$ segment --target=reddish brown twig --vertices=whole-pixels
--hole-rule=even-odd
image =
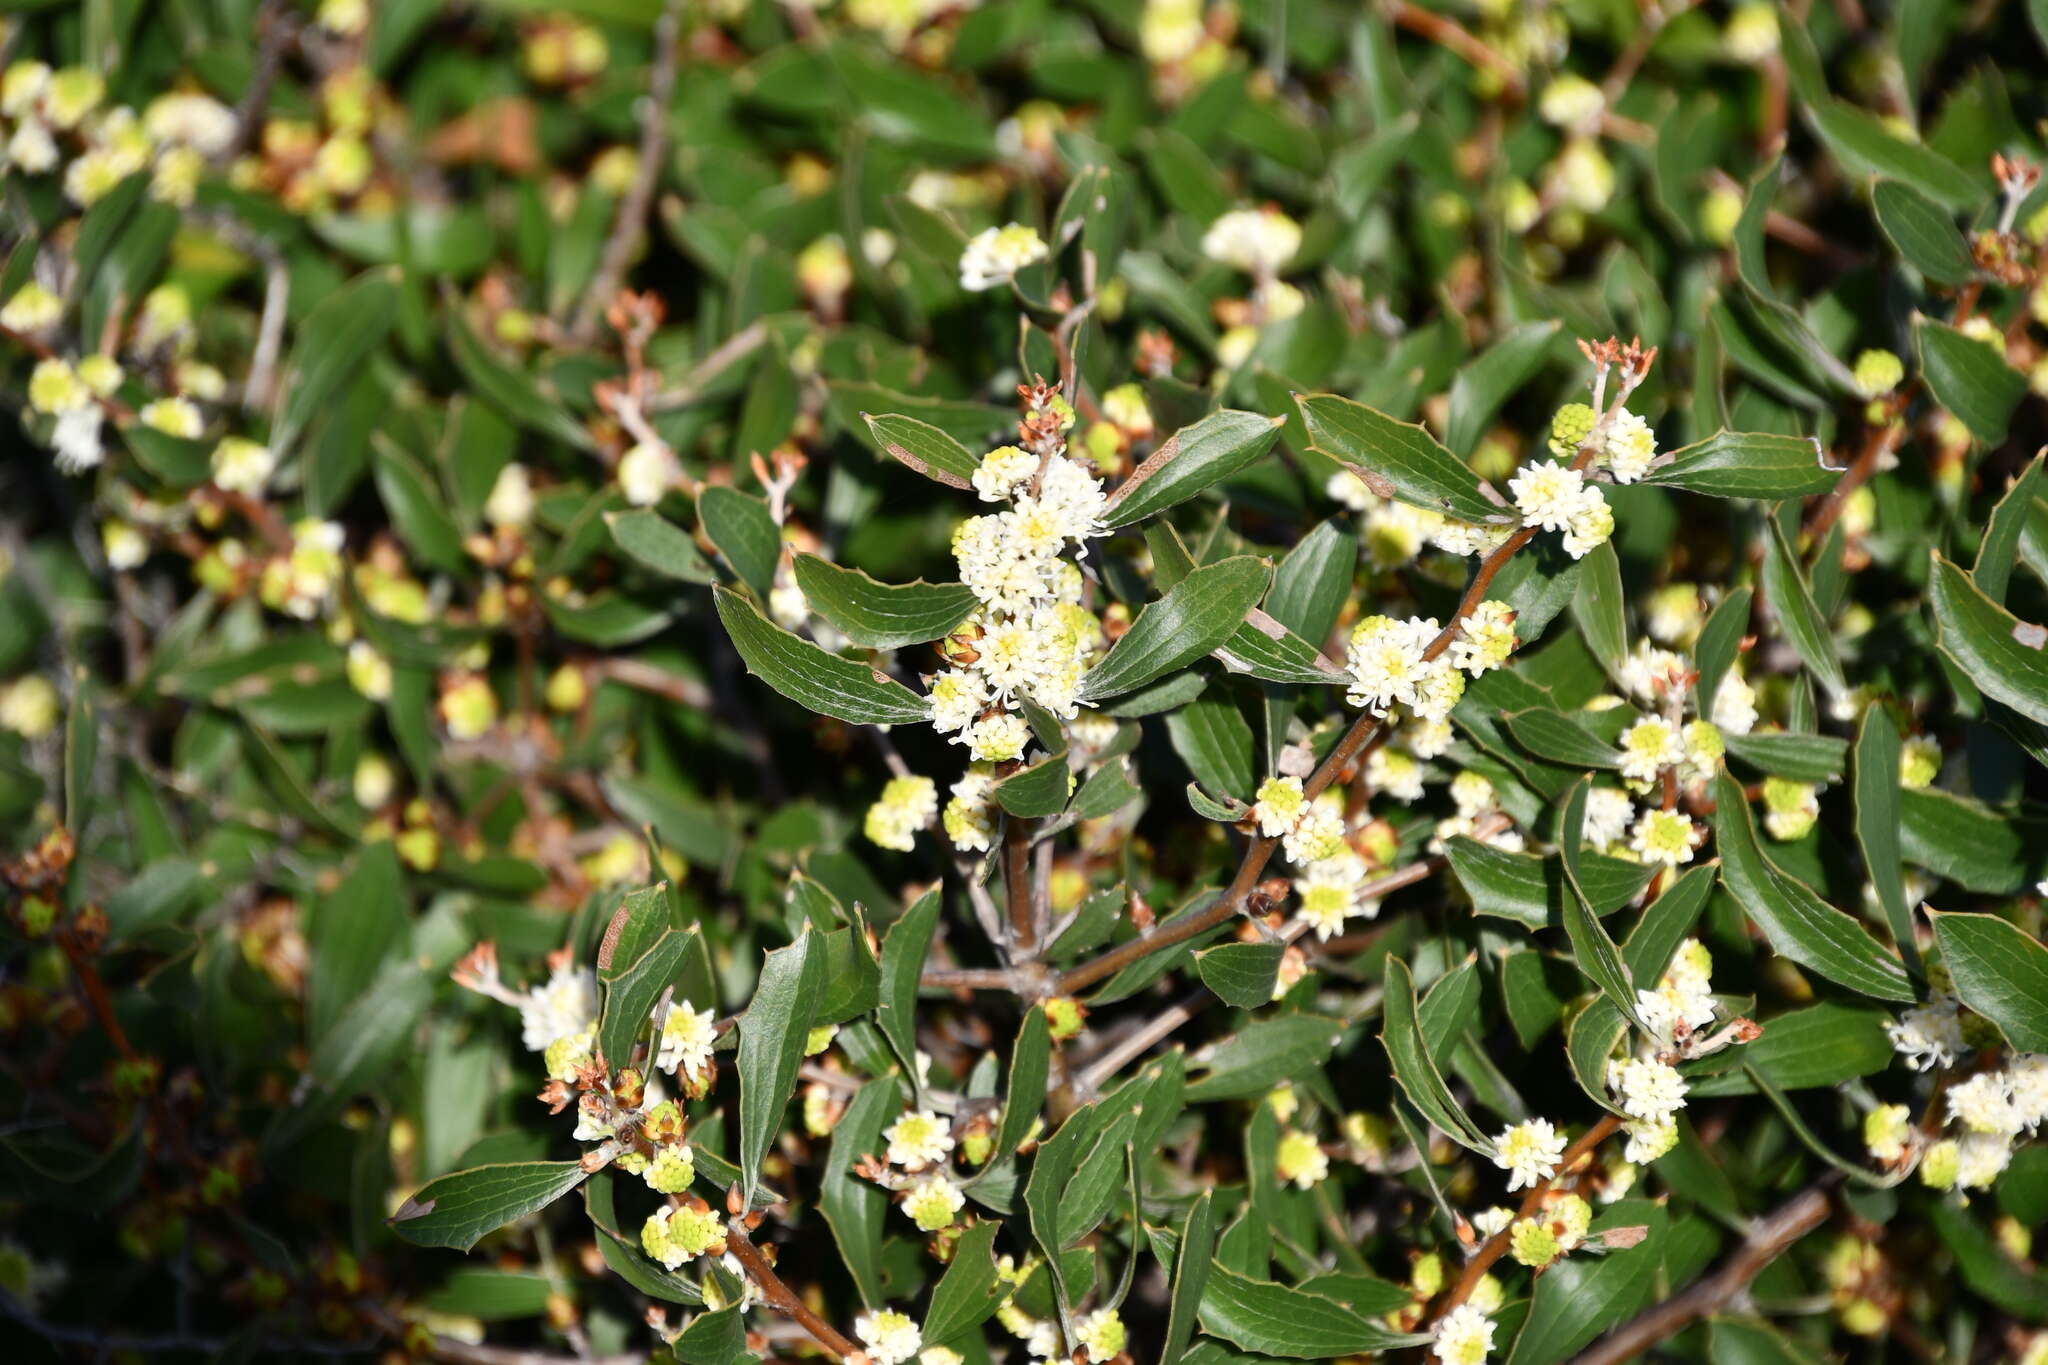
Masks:
[[[1490,1268],[1508,1248],[1511,1223],[1488,1238],[1466,1264],[1458,1281],[1429,1317],[1434,1324],[1466,1301]],[[1539,1208],[1543,1197],[1559,1178],[1566,1175],[1602,1141],[1619,1129],[1621,1120],[1609,1113],[1567,1148],[1557,1167],[1557,1175],[1542,1181],[1528,1190],[1518,1210],[1516,1221],[1532,1216]]]
[[[1474,66],[1489,70],[1501,80],[1504,94],[1517,102],[1525,96],[1525,85],[1521,72],[1496,50],[1450,18],[1404,0],[1390,0],[1388,15],[1397,26],[1448,49]]]
[[[750,1241],[737,1218],[730,1218],[726,1226],[726,1247],[759,1288],[765,1303],[795,1320],[835,1358],[844,1358],[859,1353],[860,1348],[819,1316],[778,1275],[762,1253]]]
[[[1619,1327],[1576,1358],[1572,1365],[1621,1365],[1669,1338],[1697,1319],[1715,1312],[1745,1289],[1782,1251],[1825,1221],[1829,1210],[1828,1191],[1838,1178],[1831,1173],[1754,1223],[1743,1243],[1712,1274]]]

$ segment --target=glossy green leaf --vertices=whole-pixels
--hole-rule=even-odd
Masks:
[[[1312,1014],[1283,1014],[1257,1019],[1206,1051],[1202,1060],[1206,1072],[1186,1088],[1189,1101],[1247,1097],[1269,1089],[1280,1080],[1290,1079],[1325,1061],[1340,1040],[1343,1026],[1340,1021]]]
[[[282,453],[293,451],[301,434],[320,410],[340,394],[369,355],[384,342],[397,318],[398,286],[392,272],[379,270],[364,274],[322,300],[301,324],[300,341],[293,351],[282,409],[268,441],[272,449]]]
[[[1504,333],[1482,354],[1459,369],[1449,391],[1444,445],[1457,457],[1468,458],[1486,429],[1507,399],[1529,382],[1539,371],[1562,324],[1555,320],[1524,323]]]
[[[1763,929],[1777,952],[1837,983],[1875,998],[1904,1001],[1915,998],[1911,983],[1900,961],[1848,915],[1825,902],[1805,883],[1776,869],[1758,845],[1754,823],[1740,785],[1724,772],[1714,782],[1716,844],[1721,855],[1723,880],[1744,911]]]
[[[2012,922],[1987,914],[1930,911],[1936,942],[1954,982],[1957,995],[1966,1006],[1996,1023],[2014,1047],[2027,1052],[2048,1052],[2048,948]]]
[[[604,519],[614,543],[628,556],[645,567],[666,577],[699,584],[715,583],[718,576],[688,533],[650,508],[609,514]]]
[[[813,1013],[823,985],[824,954],[820,949],[821,936],[807,931],[788,947],[767,953],[753,998],[738,1023],[739,1145],[743,1197],[751,1199],[758,1181],[761,1163],[780,1126],[783,1112],[794,1087]]]
[[[1400,422],[1361,403],[1332,395],[1296,396],[1313,448],[1357,472],[1375,492],[1465,520],[1479,522],[1500,514],[1500,506],[1483,495],[1483,481],[1419,425]]]
[[[524,373],[489,350],[472,333],[457,310],[449,310],[447,326],[449,350],[459,370],[474,392],[516,424],[565,444],[588,450],[596,445],[586,430],[560,401],[550,386]]]
[[[811,710],[854,724],[906,724],[925,720],[928,713],[923,699],[875,668],[839,657],[772,624],[752,601],[728,588],[713,589],[718,613],[749,672],[761,678],[785,697]]]
[[[1841,693],[1847,686],[1831,630],[1815,602],[1796,555],[1777,519],[1769,517],[1770,541],[1764,563],[1763,584],[1766,597],[1776,611],[1779,624],[1808,669],[1833,692]]]
[[[1658,465],[1644,478],[1645,483],[1727,498],[1744,498],[1774,501],[1824,492],[1833,485],[1843,471],[1828,466],[1824,449],[1812,438],[1725,430],[1669,453],[1669,462]]]
[[[914,471],[954,488],[971,490],[973,477],[980,459],[946,431],[912,417],[900,415],[872,415],[863,411],[860,415],[880,448],[890,456]]]
[[[1622,756],[1614,746],[1599,739],[1572,717],[1553,709],[1538,708],[1506,715],[1503,720],[1515,742],[1538,758],[1568,767],[1613,769],[1619,767]]]
[[[1003,1300],[1004,1283],[999,1279],[992,1255],[993,1240],[1001,1225],[993,1220],[976,1223],[960,1235],[943,1275],[934,1290],[922,1326],[926,1341],[940,1345],[955,1341],[993,1315]]]
[[[1475,912],[1515,920],[1533,929],[1558,923],[1557,910],[1564,887],[1562,867],[1556,859],[1495,848],[1463,836],[1454,836],[1446,845],[1450,864],[1473,901]],[[1655,870],[1638,862],[1582,852],[1579,862],[1579,884],[1597,914],[1605,914],[1633,900],[1646,886]]]
[[[1933,560],[1929,594],[1937,627],[1937,644],[1982,691],[2037,722],[2048,723],[2048,628],[2021,620],[1982,593],[1963,570],[1937,553]]]
[[[1281,421],[1253,413],[1225,409],[1212,413],[1168,438],[1110,493],[1103,521],[1111,529],[1126,526],[1178,504],[1245,469],[1267,453],[1278,439]]]
[[[1951,214],[1908,185],[1883,179],[1873,187],[1872,203],[1879,226],[1906,262],[1934,284],[1956,287],[1965,283],[1975,275],[1974,259]]]
[[[2027,391],[2025,377],[2011,366],[1997,349],[1948,325],[1918,316],[1912,330],[1924,380],[1935,399],[1962,421],[1976,439],[1989,447],[2004,442],[2012,412]]]
[[[699,498],[698,509],[704,532],[738,576],[764,601],[772,588],[782,548],[781,533],[764,501],[722,485],[705,488]]]
[[[851,642],[868,648],[891,649],[942,638],[963,623],[979,605],[972,591],[963,584],[936,584],[919,581],[898,585],[881,583],[858,570],[840,567],[814,555],[798,554],[793,561],[795,579],[809,607],[837,627]]]
[[[868,1081],[857,1091],[834,1126],[819,1188],[819,1208],[865,1305],[874,1309],[885,1302],[879,1264],[889,1203],[886,1189],[855,1174],[854,1168],[869,1156],[880,1156],[885,1147],[880,1134],[902,1111],[902,1092],[896,1077],[888,1076]]]
[[[1011,1054],[1002,1114],[997,1130],[992,1162],[1000,1162],[1016,1149],[1040,1117],[1050,1073],[1050,1033],[1043,1006],[1034,1004],[1026,1013],[1018,1031]]]
[[[1915,976],[1921,975],[1921,966],[1903,880],[1899,778],[1901,741],[1897,728],[1883,702],[1874,702],[1865,709],[1856,737],[1853,789],[1856,839],[1868,874],[1887,923],[1907,965]]]
[[[1603,543],[1584,558],[1572,599],[1572,612],[1587,646],[1611,677],[1618,676],[1629,654],[1625,594],[1618,556],[1611,541]]]
[[[1207,1285],[1215,1242],[1214,1221],[1214,1190],[1205,1188],[1193,1203],[1182,1227],[1174,1256],[1169,1294],[1169,1319],[1158,1365],[1177,1365],[1192,1338]]]
[[[1145,606],[1129,629],[1082,679],[1080,695],[1083,700],[1103,700],[1134,690],[1209,653],[1229,638],[1266,590],[1268,568],[1249,556],[1236,556],[1195,570],[1158,600]]]
[[[1271,1002],[1278,971],[1286,946],[1280,942],[1262,943],[1227,943],[1195,953],[1196,969],[1204,984],[1227,1003],[1240,1008],[1251,1009]]]
[[[1562,898],[1561,915],[1579,969],[1626,1015],[1635,1018],[1635,991],[1619,949],[1601,923],[1587,899],[1579,878],[1585,812],[1590,779],[1582,779],[1569,790],[1561,810],[1558,834],[1560,860],[1571,894]]]
[[[1595,1257],[1571,1256],[1556,1262],[1537,1278],[1527,1317],[1507,1359],[1509,1365],[1552,1365],[1571,1356],[1609,1327],[1624,1322],[1648,1304],[1657,1291],[1665,1213],[1644,1200],[1629,1200],[1610,1206],[1594,1224],[1596,1233],[1607,1227],[1634,1225],[1650,1229],[1642,1243]]]
[[[1744,764],[1766,774],[1809,783],[1825,783],[1838,779],[1844,772],[1848,747],[1847,742],[1831,736],[1767,732],[1724,736],[1727,753]]]
[[[1422,1116],[1456,1142],[1482,1154],[1491,1154],[1492,1148],[1449,1091],[1429,1053],[1422,1034],[1412,976],[1405,962],[1398,957],[1388,958],[1382,1040],[1388,1055],[1395,1079]]]
[[[393,1214],[389,1224],[401,1238],[416,1245],[446,1247],[467,1251],[490,1232],[547,1206],[576,1187],[588,1176],[579,1162],[534,1161],[483,1166],[446,1175],[421,1187]]]
[[[1427,1341],[1427,1337],[1395,1332],[1336,1301],[1301,1289],[1240,1275],[1218,1260],[1210,1265],[1199,1308],[1202,1330],[1257,1355],[1312,1360],[1393,1350]]]
[[[889,928],[883,940],[877,1022],[908,1077],[916,1078],[915,1007],[920,977],[943,905],[940,891],[936,888],[925,893]]]

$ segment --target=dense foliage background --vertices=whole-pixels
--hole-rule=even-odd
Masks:
[[[407,1358],[485,1362],[845,1356],[936,1365],[1004,1358],[1565,1360],[2048,1359],[2048,1149],[2030,1140],[2047,1113],[2048,513],[2036,449],[2048,387],[2043,6],[2025,3],[1215,0],[476,0],[27,0],[0,18],[0,388],[15,415],[0,462],[0,1328],[8,1359]]]

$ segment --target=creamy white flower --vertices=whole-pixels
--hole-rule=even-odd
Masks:
[[[658,1045],[655,1064],[663,1072],[674,1074],[680,1069],[685,1078],[698,1083],[709,1074],[716,1037],[715,1019],[711,1011],[695,1009],[687,999],[672,1001],[660,1024]]]
[[[1642,1165],[1659,1159],[1677,1145],[1678,1137],[1675,1118],[1667,1118],[1661,1121],[1639,1121],[1624,1123],[1623,1128],[1629,1139],[1623,1151],[1624,1159],[1631,1164]]]
[[[916,775],[894,777],[886,784],[880,797],[866,812],[864,831],[869,840],[881,847],[906,852],[915,848],[915,834],[931,825],[938,812],[936,785],[930,778]]]
[[[1963,1136],[1957,1143],[1958,1155],[1956,1182],[1959,1187],[1967,1189],[1988,1189],[2010,1163],[2012,1154],[2011,1140],[2004,1134],[1972,1132]]]
[[[1270,204],[1262,208],[1233,210],[1223,214],[1210,225],[1202,240],[1202,252],[1211,259],[1253,275],[1268,276],[1278,273],[1298,251],[1303,236],[1299,223]]]
[[[39,120],[31,117],[23,120],[14,130],[7,143],[6,160],[12,167],[28,174],[44,174],[53,169],[59,158],[59,150],[48,128]]]
[[[1723,677],[1716,693],[1710,718],[1714,725],[1725,734],[1746,735],[1752,731],[1758,719],[1758,711],[1755,704],[1755,692],[1737,670],[1731,668]]]
[[[2031,1132],[2048,1120],[2048,1056],[2036,1054],[2018,1054],[2007,1067],[2006,1078],[2015,1113],[2024,1127]]]
[[[1301,817],[1304,806],[1303,783],[1298,776],[1266,778],[1257,791],[1253,814],[1261,834],[1269,838],[1278,838],[1290,832]]]
[[[1510,1126],[1495,1140],[1494,1164],[1510,1173],[1508,1188],[1510,1192],[1535,1185],[1552,1177],[1567,1145],[1566,1138],[1546,1119],[1538,1118]]]
[[[1545,121],[1569,129],[1582,128],[1598,120],[1605,107],[1605,99],[1599,86],[1581,76],[1568,73],[1555,78],[1544,88],[1538,99],[1538,112]]]
[[[2001,1072],[1981,1072],[1951,1086],[1945,1094],[1950,1121],[1961,1124],[1971,1132],[2016,1135],[2026,1124],[2012,1098],[2007,1077]]]
[[[635,444],[621,458],[616,472],[619,486],[629,504],[642,507],[655,505],[674,486],[681,473],[680,463],[673,452],[664,444],[643,441]]]
[[[972,480],[980,500],[988,502],[1005,502],[1027,485],[1038,472],[1041,461],[1039,457],[1014,445],[1007,445],[989,451],[978,464]]]
[[[867,1349],[867,1355],[874,1365],[899,1365],[917,1355],[922,1346],[921,1330],[913,1320],[901,1312],[886,1309],[860,1314],[855,1321],[855,1333]]]
[[[1349,702],[1383,716],[1394,704],[1411,702],[1426,670],[1423,653],[1438,631],[1436,620],[1398,620],[1384,616],[1369,616],[1353,629],[1347,652],[1347,668],[1353,681],[1346,695]],[[1443,719],[1441,713],[1430,718]]]
[[[1693,856],[1695,827],[1689,818],[1679,812],[1654,809],[1643,812],[1635,824],[1629,846],[1643,861],[1658,861],[1672,867],[1691,861]]]
[[[984,291],[1009,282],[1017,271],[1048,257],[1049,249],[1035,228],[1011,222],[1008,226],[987,228],[968,242],[960,259],[959,272],[961,287],[970,291]]]
[[[1585,488],[1582,474],[1564,463],[1552,460],[1521,468],[1509,479],[1509,488],[1516,506],[1521,511],[1525,524],[1538,526],[1547,530],[1564,530],[1581,507]]]
[[[1373,504],[1374,496],[1364,480],[1350,469],[1339,468],[1330,475],[1325,484],[1325,494],[1333,500],[1353,511],[1363,511]]]
[[[1635,482],[1646,474],[1656,454],[1655,436],[1647,422],[1635,413],[1624,410],[1615,415],[1605,434],[1604,452],[1609,469],[1617,483],[1628,484]]]
[[[1663,769],[1676,766],[1684,760],[1685,753],[1678,730],[1663,719],[1652,716],[1638,721],[1619,735],[1619,745],[1622,755],[1620,770],[1624,777],[1640,782],[1649,782],[1657,778]]]
[[[1926,1071],[1936,1066],[1949,1067],[1967,1050],[1962,1035],[1957,1002],[1953,996],[1939,994],[1927,1004],[1906,1010],[1899,1019],[1886,1025],[1886,1031],[1894,1048],[1913,1070]]]
[[[1383,745],[1368,757],[1366,765],[1366,780],[1373,791],[1401,802],[1411,803],[1422,799],[1424,789],[1421,765],[1409,754]]]
[[[500,470],[482,508],[486,520],[495,527],[506,529],[522,529],[530,523],[535,511],[535,498],[527,468],[518,462],[510,462]]]
[[[962,669],[950,669],[936,676],[932,683],[929,699],[933,727],[942,733],[950,733],[968,728],[987,706],[990,700],[987,686],[979,673]]]
[[[547,981],[528,989],[520,1005],[523,1046],[532,1051],[542,1051],[559,1039],[579,1033],[593,1024],[597,1015],[597,984],[594,972],[564,962],[553,970]]]
[[[1344,850],[1345,823],[1340,805],[1334,802],[1319,800],[1310,805],[1283,838],[1283,850],[1290,861],[1304,867],[1336,856]]]
[[[1585,842],[1598,846],[1611,844],[1623,838],[1634,818],[1634,805],[1627,793],[1615,787],[1593,787],[1588,792],[1582,835]]]
[[[883,1134],[887,1147],[887,1161],[910,1171],[919,1171],[946,1161],[955,1144],[950,1129],[945,1119],[926,1111],[910,1111],[901,1115]]]
[[[1450,783],[1450,795],[1460,815],[1471,818],[1491,809],[1497,804],[1497,793],[1492,782],[1480,773],[1462,770]]]
[[[210,158],[220,156],[232,145],[236,135],[237,124],[234,112],[220,101],[199,93],[179,92],[158,96],[142,115],[142,126],[154,142],[188,147]]]
[[[102,440],[103,412],[97,404],[85,404],[61,413],[58,417],[52,435],[52,448],[55,465],[59,472],[68,475],[75,475],[97,467],[104,460],[104,446]]]
[[[1436,1326],[1432,1352],[1442,1365],[1482,1365],[1492,1350],[1495,1330],[1495,1323],[1474,1304],[1467,1302],[1448,1312]]]
[[[1660,1123],[1685,1105],[1687,1088],[1684,1080],[1674,1067],[1655,1059],[1632,1058],[1609,1063],[1606,1080],[1610,1090],[1614,1091],[1624,1112],[1640,1120]]]
[[[1573,509],[1560,542],[1562,548],[1574,559],[1580,559],[1610,539],[1614,528],[1613,512],[1598,487],[1588,486],[1583,489],[1577,506]]]
[[[1021,716],[1011,712],[997,712],[978,719],[961,736],[976,760],[993,763],[1021,757],[1031,738],[1029,726]]]
[[[1475,677],[1504,664],[1518,643],[1514,628],[1515,613],[1509,603],[1488,599],[1480,603],[1460,622],[1459,633],[1450,646],[1448,656],[1454,665]]]

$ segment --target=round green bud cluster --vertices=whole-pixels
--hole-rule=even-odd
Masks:
[[[1582,403],[1568,403],[1559,408],[1553,416],[1548,444],[1551,452],[1559,459],[1570,460],[1576,456],[1580,447],[1592,432],[1598,421],[1597,415],[1589,405]]]

